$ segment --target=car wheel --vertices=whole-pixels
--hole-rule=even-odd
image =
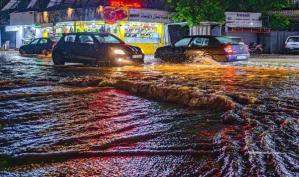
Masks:
[[[109,67],[117,66],[117,63],[115,62],[111,59],[105,59],[103,63],[104,63],[104,66]]]
[[[19,52],[21,55],[25,55],[27,53],[22,49],[20,49]]]
[[[48,56],[50,53],[50,51],[45,49],[42,51],[42,53],[43,55]]]
[[[54,53],[53,56],[53,61],[54,65],[64,65],[65,63],[64,58],[60,55],[62,54],[56,53]]]

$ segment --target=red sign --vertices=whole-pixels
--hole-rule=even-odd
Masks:
[[[115,7],[122,7],[137,8],[141,8],[142,6],[142,4],[140,0],[109,0],[109,2],[110,6]]]
[[[118,21],[123,20],[127,20],[128,18],[128,9],[126,8],[110,7],[105,7],[103,12],[103,16],[106,23],[108,23],[112,24],[117,22]]]

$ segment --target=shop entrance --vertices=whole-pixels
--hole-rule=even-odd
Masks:
[[[6,45],[6,47],[11,48],[16,48],[16,32],[14,31],[8,32],[2,31],[2,35],[1,42],[2,45],[1,48],[4,48],[4,45]]]

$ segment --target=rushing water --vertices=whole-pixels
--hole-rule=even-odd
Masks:
[[[52,67],[50,59],[30,57],[20,57],[15,52],[4,53],[0,60],[0,176],[105,176],[298,176],[299,166],[299,73],[298,69],[263,67],[249,67],[178,65],[151,65],[143,67],[131,67],[104,69],[76,66]],[[149,99],[135,95],[130,92],[113,88],[102,88],[97,86],[103,76],[120,80],[128,80],[133,83],[151,84],[158,87],[192,89],[204,95],[221,95],[233,100],[237,105],[235,109],[226,112],[207,107],[198,109]],[[222,120],[225,115],[243,120],[227,123]]]

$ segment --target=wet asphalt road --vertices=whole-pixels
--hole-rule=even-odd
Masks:
[[[299,166],[299,107],[299,82],[296,58],[290,62],[283,60],[270,61],[257,59],[229,64],[239,67],[226,66],[222,68],[217,67],[179,66],[161,65],[163,66],[148,65],[143,67],[97,68],[68,65],[63,67],[53,67],[50,58],[28,56],[23,58],[14,52],[2,52],[0,58],[0,176],[140,176],[298,176]],[[245,115],[245,122],[241,124],[225,124],[222,119],[224,112],[210,108],[198,109],[153,100],[138,96],[126,91],[113,88],[96,87],[92,82],[86,85],[77,83],[78,78],[96,81],[98,77],[117,77],[141,81],[145,77],[164,84],[196,87],[202,91],[213,92],[224,95],[239,95],[243,93],[250,94],[259,101],[255,103],[244,103],[239,100],[241,109],[235,114]],[[266,68],[261,66],[271,66]]]

